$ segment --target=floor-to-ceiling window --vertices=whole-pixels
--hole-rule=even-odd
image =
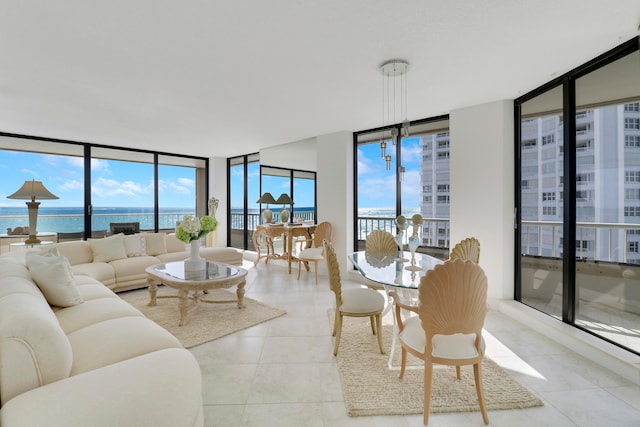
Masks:
[[[176,221],[186,214],[205,214],[207,205],[207,160],[202,158],[94,145],[80,142],[54,140],[18,135],[0,134],[0,161],[3,179],[0,187],[5,196],[11,194],[15,180],[37,179],[60,199],[47,201],[41,205],[38,217],[38,231],[53,233],[82,233],[84,237],[103,237],[109,234],[111,222],[140,222],[140,230],[174,230]],[[0,223],[4,229],[28,222],[26,208],[7,198],[0,213]],[[12,213],[9,208],[17,210]]]
[[[55,234],[59,231],[76,232],[84,233],[84,172],[83,147],[79,145],[59,144],[50,141],[34,140],[26,141],[20,137],[0,137],[0,221],[0,229],[3,235],[20,227],[29,227],[29,221],[25,201],[5,198],[18,190],[27,181],[34,180],[39,181],[53,194],[59,198],[54,200],[40,200],[37,221],[37,232]],[[0,253],[9,251],[9,244],[13,238],[0,239]],[[42,240],[56,240],[54,236],[42,237]]]
[[[111,223],[126,222],[140,222],[140,230],[154,230],[154,157],[152,153],[142,152],[124,152],[117,149],[97,147],[91,150],[92,165],[91,170],[91,209],[92,234],[99,232],[109,233]]]
[[[280,211],[285,208],[290,211],[289,223],[295,220],[316,221],[316,172],[260,165],[259,160],[259,154],[250,155],[234,157],[227,160],[228,176],[229,220],[229,245],[241,249],[255,250],[252,238],[256,226],[263,223],[261,212],[265,209],[270,209],[273,214],[273,222],[280,222]],[[276,201],[284,194],[291,198],[293,205],[289,205],[274,203],[267,204],[257,203],[262,195],[268,191]]]
[[[276,201],[278,200],[282,194],[288,195],[290,198],[292,194],[292,185],[291,170],[266,166],[261,166],[260,171],[261,177],[260,194],[270,193]],[[291,206],[286,206],[283,204],[261,204],[262,209],[269,208],[273,213],[273,222],[281,222],[280,213],[282,209],[286,209],[291,210]]]
[[[175,230],[176,222],[182,220],[183,215],[196,215],[200,216],[206,212],[207,190],[203,175],[206,169],[204,160],[185,157],[180,157],[165,155],[158,155],[158,226],[159,230]]]
[[[519,226],[516,235],[520,254],[517,261],[516,298],[524,303],[630,350],[640,354],[640,254],[637,249],[640,239],[640,54],[638,50],[638,39],[634,39],[582,66],[516,101],[518,153],[518,192]]]
[[[355,230],[356,248],[362,249],[367,236],[372,230],[380,229],[388,231],[395,235],[398,231],[395,222],[396,216],[403,215],[410,223],[412,217],[418,213],[425,220],[418,231],[422,239],[421,251],[430,252],[436,255],[447,255],[449,245],[449,128],[448,115],[433,118],[411,122],[407,129],[400,124],[387,128],[362,131],[354,133],[354,142],[356,149],[355,203],[356,207]],[[413,232],[411,225],[404,235]]]

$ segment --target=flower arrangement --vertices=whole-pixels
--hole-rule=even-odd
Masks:
[[[194,240],[197,240],[205,236],[210,232],[216,230],[217,226],[217,220],[211,216],[205,215],[200,218],[194,217],[190,215],[185,215],[183,219],[176,229],[176,237],[181,241],[188,243]]]

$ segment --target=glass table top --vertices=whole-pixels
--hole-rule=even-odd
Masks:
[[[185,270],[185,266],[183,261],[178,261],[176,262],[171,262],[158,265],[153,268],[156,271],[176,278],[181,280],[190,281],[200,281],[216,279],[222,280],[238,275],[241,268],[230,265],[210,261],[205,261],[205,269],[195,271],[189,270]]]
[[[352,263],[366,279],[379,283],[386,286],[417,289],[420,283],[420,278],[425,275],[427,271],[444,262],[444,261],[429,255],[417,253],[415,255],[415,264],[419,269],[412,270],[405,268],[412,265],[410,261],[402,262],[398,260],[399,251],[395,256],[382,256],[378,257],[367,254],[363,250],[350,254],[348,258]],[[402,254],[406,260],[411,258],[411,253],[406,251]]]

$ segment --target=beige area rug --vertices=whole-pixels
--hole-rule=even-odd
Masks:
[[[387,364],[392,338],[392,325],[383,325],[383,343],[388,354],[380,355],[376,338],[371,332],[370,324],[367,318],[345,318],[337,359],[347,411],[350,416],[423,414],[424,371],[420,369],[407,369],[402,380],[398,378],[399,370],[389,370]],[[455,367],[438,365],[434,365],[431,407],[431,413],[479,411],[472,366],[462,367],[462,377],[460,381],[456,380]],[[487,410],[515,409],[542,406],[543,402],[518,383],[506,372],[492,361],[485,358],[483,365],[483,385]],[[408,354],[408,365],[423,365],[423,361]],[[400,349],[397,343],[393,366],[400,366]],[[333,312],[330,315],[332,327]]]
[[[283,315],[287,312],[270,306],[250,298],[244,297],[246,308],[238,309],[236,303],[214,304],[190,302],[187,320],[187,324],[182,327],[178,326],[179,321],[178,298],[158,298],[156,307],[148,307],[149,294],[146,289],[132,291],[119,293],[120,297],[131,304],[139,310],[147,317],[166,329],[179,339],[186,349],[225,336]],[[210,290],[207,299],[218,300],[236,300],[235,291],[231,292],[223,289]],[[174,295],[178,292],[165,286],[159,286],[157,295]]]

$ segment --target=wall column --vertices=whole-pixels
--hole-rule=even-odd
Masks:
[[[450,195],[451,247],[466,237],[477,237],[480,242],[480,264],[487,275],[489,287],[488,299],[513,299],[514,291],[514,150],[513,101],[504,100],[451,111],[450,116]]]

